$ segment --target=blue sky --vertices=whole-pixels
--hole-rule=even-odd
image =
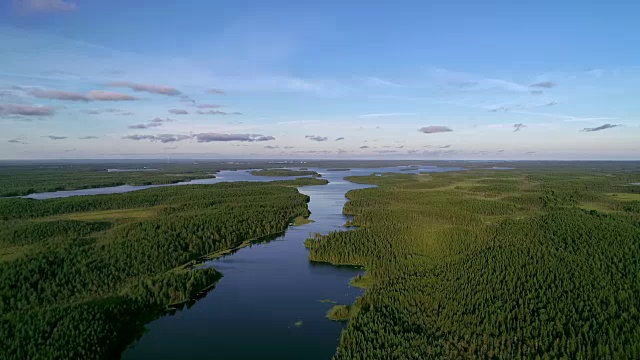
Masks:
[[[170,157],[256,158],[514,159],[640,159],[640,25],[636,19],[640,6],[629,1],[577,4],[569,1],[539,1],[517,4],[513,1],[382,2],[346,1],[199,1],[161,2],[156,1],[10,0],[0,4],[0,159]]]

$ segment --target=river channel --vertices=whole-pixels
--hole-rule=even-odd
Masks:
[[[349,218],[342,213],[347,191],[369,187],[345,181],[343,177],[388,172],[410,173],[452,171],[460,168],[420,167],[392,167],[388,168],[363,168],[344,171],[330,171],[312,168],[330,182],[326,185],[300,187],[298,191],[310,197],[309,208],[313,222],[290,228],[282,235],[270,241],[255,244],[223,257],[209,261],[205,265],[219,270],[224,276],[208,294],[190,306],[146,324],[148,331],[124,352],[122,359],[171,359],[204,358],[227,359],[330,359],[336,349],[341,331],[346,324],[329,320],[324,316],[334,303],[351,304],[364,290],[349,286],[349,280],[364,270],[351,267],[341,267],[310,262],[303,242],[311,234],[348,229],[343,226]],[[221,171],[215,178],[190,181],[177,185],[214,183],[226,181],[272,181],[286,178],[252,176],[247,170],[237,171]],[[34,194],[28,197],[39,199],[69,196],[124,192],[147,188],[153,186],[118,186],[118,187]]]

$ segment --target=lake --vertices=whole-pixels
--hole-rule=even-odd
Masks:
[[[335,352],[341,331],[346,324],[329,320],[324,315],[334,304],[319,300],[329,299],[341,304],[351,304],[364,290],[349,286],[349,280],[364,270],[351,267],[341,267],[310,262],[303,242],[311,234],[347,229],[342,225],[350,218],[342,214],[346,191],[368,187],[343,180],[347,176],[392,172],[411,173],[453,171],[461,168],[417,167],[407,171],[406,167],[363,168],[337,172],[314,168],[308,169],[319,172],[330,183],[326,185],[299,187],[299,191],[310,197],[309,207],[312,223],[290,228],[281,236],[271,241],[252,245],[224,257],[209,261],[205,264],[222,272],[224,276],[208,294],[189,307],[158,319],[147,325],[148,331],[122,355],[123,359],[229,358],[292,359],[329,359]],[[215,178],[195,180],[178,184],[204,184],[228,181],[269,181],[293,178],[252,176],[248,170],[238,171],[221,171]],[[35,194],[28,197],[41,199],[67,196],[112,193],[137,190],[155,186],[119,186],[119,187]]]

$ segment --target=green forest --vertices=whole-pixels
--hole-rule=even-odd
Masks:
[[[202,167],[183,165],[159,166],[150,166],[146,168],[124,168],[125,171],[109,171],[109,167],[122,168],[120,164],[107,164],[99,166],[93,165],[75,165],[1,166],[0,167],[0,197],[27,195],[33,193],[106,187],[125,185],[138,185],[169,184],[197,179],[213,177],[217,170],[212,170]]]
[[[326,180],[307,178],[264,183],[244,182],[162,187],[120,194],[81,196],[44,200],[13,198],[0,198],[0,358],[33,359],[116,359],[123,349],[140,335],[146,323],[176,306],[187,303],[212,287],[221,276],[215,269],[193,266],[205,255],[233,248],[251,239],[258,239],[283,232],[294,219],[308,216],[308,197],[297,192],[296,186],[326,184]]]
[[[638,169],[618,169],[615,163],[606,171],[585,167],[555,166],[550,170],[536,164],[529,169],[503,171],[480,169],[447,173],[395,174],[348,178],[353,182],[379,185],[375,188],[349,191],[344,213],[355,217],[348,224],[359,226],[354,230],[313,236],[305,242],[312,261],[364,266],[367,276],[354,278],[354,285],[366,286],[366,293],[353,304],[337,305],[327,313],[332,320],[350,320],[341,337],[335,359],[415,359],[495,358],[516,359],[532,358],[639,359],[640,353],[640,186],[630,185],[640,181]]]

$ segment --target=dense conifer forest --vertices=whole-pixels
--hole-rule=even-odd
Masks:
[[[310,215],[307,208],[308,197],[299,193],[295,186],[325,184],[326,180],[309,178],[265,183],[227,183],[154,188],[122,194],[84,196],[44,200],[9,198],[0,199],[0,359],[110,359],[118,357],[120,353],[143,329],[144,324],[165,312],[169,305],[187,302],[213,286],[221,274],[212,268],[201,269],[193,265],[202,256],[232,248],[250,239],[257,239],[284,231],[293,219]]]
[[[510,171],[475,170],[417,175],[395,174],[350,178],[355,182],[380,185],[376,188],[349,191],[344,213],[356,216],[349,224],[360,226],[355,230],[314,236],[306,241],[311,260],[365,266],[368,275],[354,279],[355,285],[366,285],[366,294],[350,306],[336,306],[327,315],[334,320],[351,319],[341,338],[335,359],[572,358],[599,359],[617,358],[638,359],[640,355],[640,186],[630,185],[640,181],[637,165],[633,169],[603,170],[571,166]],[[621,164],[609,164],[609,169],[617,168]]]

